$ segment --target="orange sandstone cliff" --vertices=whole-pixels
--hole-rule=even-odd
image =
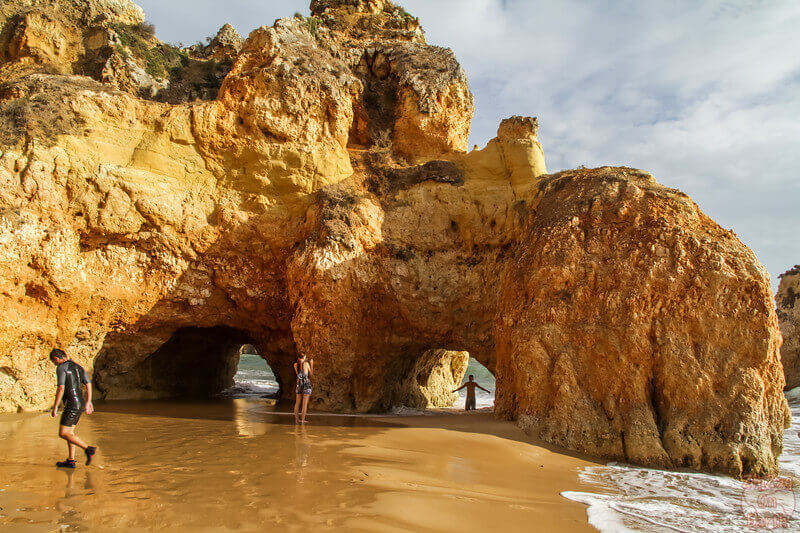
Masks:
[[[500,123],[497,136],[482,149],[466,152],[474,102],[465,75],[451,51],[426,44],[418,19],[384,0],[314,0],[309,18],[295,16],[255,30],[244,40],[228,25],[207,45],[179,48],[159,42],[138,6],[126,0],[16,2],[0,5],[0,305],[0,411],[43,409],[52,401],[53,372],[46,355],[57,344],[93,371],[99,395],[109,399],[209,395],[231,385],[241,344],[253,344],[274,370],[286,396],[293,387],[292,360],[300,350],[316,359],[314,406],[337,411],[378,412],[397,406],[449,405],[470,354],[497,374],[496,412],[544,440],[586,453],[648,465],[691,468],[740,475],[775,473],[788,416],[779,351],[781,339],[767,272],[746,246],[703,214],[687,195],[660,185],[645,171],[612,167],[547,174],[536,118],[512,117]]]

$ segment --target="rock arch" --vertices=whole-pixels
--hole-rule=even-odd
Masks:
[[[246,332],[225,326],[207,328],[193,327],[180,328],[171,333],[166,342],[137,362],[138,357],[130,357],[132,350],[140,351],[144,348],[141,335],[108,335],[99,353],[95,365],[94,379],[100,392],[108,398],[120,398],[132,393],[137,397],[150,394],[154,397],[208,397],[219,393],[232,385],[242,345],[254,342]],[[126,361],[126,368],[115,368],[115,361]],[[128,351],[129,357],[119,358],[119,351]],[[132,342],[136,347],[128,346]]]

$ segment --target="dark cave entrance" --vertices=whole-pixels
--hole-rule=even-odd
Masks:
[[[226,326],[204,327],[191,326],[176,329],[158,328],[139,330],[135,332],[114,332],[106,336],[95,364],[94,375],[99,397],[110,400],[125,399],[211,398],[221,395],[230,397],[253,395],[257,392],[276,397],[281,389],[280,385],[289,375],[281,376],[278,371],[283,369],[282,361],[292,358],[293,345],[279,341],[272,344],[257,344],[246,331]],[[239,379],[245,390],[236,389],[237,370]]]
[[[229,327],[219,326],[210,328],[188,327],[177,329],[167,341],[141,363],[144,377],[152,390],[165,397],[211,397],[217,395],[233,386],[242,346],[252,344],[252,340],[245,332]]]

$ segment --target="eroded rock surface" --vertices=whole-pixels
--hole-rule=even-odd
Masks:
[[[639,170],[611,168],[547,175],[536,118],[514,116],[500,123],[497,137],[480,150],[465,151],[474,104],[465,76],[450,50],[427,45],[419,21],[388,1],[325,0],[312,2],[312,18],[292,17],[255,30],[237,50],[235,35],[224,30],[205,58],[190,57],[180,76],[151,90],[131,65],[104,71],[114,56],[139,65],[133,49],[163,49],[145,25],[134,28],[142,40],[112,41],[144,20],[130,2],[74,4],[18,1],[2,4],[4,48],[25,13],[70,23],[64,28],[39,24],[24,53],[5,54],[0,70],[0,259],[0,411],[42,409],[52,401],[52,368],[46,354],[57,344],[94,372],[99,394],[108,399],[214,394],[230,384],[241,344],[251,344],[270,365],[288,397],[295,379],[290,365],[300,350],[315,359],[313,406],[338,411],[383,411],[399,405],[416,407],[448,405],[470,354],[497,374],[497,412],[544,439],[583,452],[657,466],[682,466],[741,475],[775,473],[787,413],[778,349],[778,322],[764,269],[735,236],[714,224],[683,194],[661,186]],[[193,87],[188,68],[198,61],[229,61],[215,90]],[[189,365],[190,354],[200,352],[212,374],[199,376]],[[88,54],[87,39],[113,55]]]
[[[244,42],[244,40],[235,29],[229,24],[224,24],[202,53],[206,54],[205,55],[221,61],[226,60],[235,60],[239,53]]]
[[[661,186],[647,173],[622,167],[568,172],[551,175],[541,182],[537,213],[502,277],[495,336],[497,345],[497,412],[517,418],[521,426],[547,441],[596,455],[656,466],[719,470],[733,475],[770,473],[782,448],[782,428],[790,421],[781,392],[783,386],[778,349],[780,344],[767,272],[732,232],[723,229],[704,215],[685,194]]]
[[[776,298],[778,319],[783,339],[783,344],[781,348],[781,356],[786,382],[786,390],[800,386],[800,266],[796,266],[780,276],[780,283]]]

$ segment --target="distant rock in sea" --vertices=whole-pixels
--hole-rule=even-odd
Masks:
[[[797,265],[780,276],[779,288],[776,296],[777,312],[780,328],[783,338],[783,344],[781,348],[781,358],[786,381],[786,390],[796,387],[800,387],[800,265]]]

